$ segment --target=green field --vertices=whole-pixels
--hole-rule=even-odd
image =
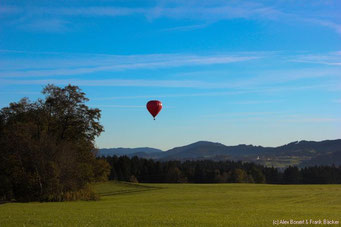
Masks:
[[[283,219],[287,220],[318,219],[341,220],[341,185],[268,185],[246,184],[136,184],[107,182],[107,183],[95,185],[95,190],[102,196],[100,201],[57,202],[51,203],[8,203],[0,205],[0,226],[139,226],[273,226],[273,220]]]

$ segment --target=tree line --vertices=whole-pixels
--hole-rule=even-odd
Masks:
[[[96,159],[94,140],[103,130],[103,126],[98,123],[101,115],[99,109],[93,109],[84,104],[88,101],[83,92],[76,86],[69,85],[63,88],[49,85],[44,88],[42,92],[45,97],[34,102],[24,98],[18,102],[10,103],[8,107],[2,108],[0,112],[0,200],[33,201],[58,201],[82,199],[88,200],[96,199],[96,195],[88,185],[92,182],[106,180],[110,170],[109,164],[103,159]]]
[[[281,184],[341,184],[341,167],[331,166],[318,166],[301,168],[290,166],[283,171],[273,167],[266,167],[256,164],[231,161],[213,161],[209,160],[187,161],[183,162],[177,161],[158,161],[136,157],[130,158],[126,156],[101,157],[110,164],[111,168],[109,176],[110,180],[126,181],[146,183],[258,183]]]

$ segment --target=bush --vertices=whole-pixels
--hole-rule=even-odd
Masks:
[[[138,182],[137,178],[133,175],[132,174],[129,180],[130,182],[134,183],[138,183]]]

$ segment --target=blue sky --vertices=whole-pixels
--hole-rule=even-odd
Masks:
[[[96,141],[98,147],[141,147],[145,146],[166,149],[202,140],[220,142],[227,145],[244,144],[275,146],[298,140],[317,140],[341,138],[341,2],[329,0],[229,1],[218,0],[176,1],[99,1],[4,1],[0,2],[0,108],[25,96],[33,100],[38,98],[44,85],[51,83],[61,86],[71,84],[80,86],[90,99],[89,105],[100,108],[105,131]],[[156,99],[163,101],[163,109],[154,122],[145,107],[146,101]]]

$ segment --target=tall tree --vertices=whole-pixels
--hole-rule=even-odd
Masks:
[[[93,109],[84,104],[88,101],[83,92],[76,86],[69,85],[63,88],[48,84],[43,90],[44,98],[31,103],[26,97],[17,103],[10,103],[9,107],[1,108],[0,115],[0,162],[1,178],[5,178],[6,186],[0,185],[0,191],[7,187],[4,198],[9,199],[9,195],[18,200],[41,200],[45,201],[71,199],[94,196],[86,187],[90,182],[105,179],[109,172],[109,166],[105,161],[96,159],[95,152],[94,140],[103,130],[103,126],[99,122],[101,114],[98,108]]]

